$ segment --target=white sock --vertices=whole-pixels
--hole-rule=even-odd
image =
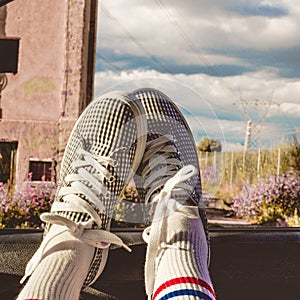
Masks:
[[[208,269],[208,246],[202,222],[199,216],[198,208],[193,206],[184,206],[185,213],[178,211],[173,212],[165,218],[162,229],[161,249],[156,260],[156,273],[154,281],[154,286],[152,300],[179,299],[207,299],[212,300],[216,298],[214,293]],[[186,214],[188,212],[189,217]]]
[[[91,262],[94,254],[94,247],[82,242],[74,237],[67,229],[65,226],[52,225],[48,234],[53,234],[62,233],[57,235],[46,245],[42,259],[33,272],[28,281],[16,300],[34,299],[51,300],[74,300],[79,299],[80,291],[84,282]]]

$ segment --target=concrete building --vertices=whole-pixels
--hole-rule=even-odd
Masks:
[[[33,180],[40,180],[41,175],[46,175],[46,180],[55,180],[69,133],[74,123],[82,111],[93,98],[93,84],[95,48],[95,33],[97,14],[97,0],[22,0],[6,1],[0,0],[0,40],[19,39],[17,73],[2,73],[0,63],[0,108],[2,112],[0,123],[0,180],[18,187],[28,178],[28,174],[32,172]],[[5,47],[0,47],[0,55],[2,59],[9,54]]]

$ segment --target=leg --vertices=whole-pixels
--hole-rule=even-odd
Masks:
[[[208,271],[209,251],[209,242],[206,215],[201,202],[201,186],[199,162],[194,140],[188,125],[176,106],[169,98],[157,90],[149,89],[141,89],[133,93],[141,101],[146,110],[148,129],[148,139],[142,165],[138,171],[138,175],[143,179],[145,202],[151,205],[150,211],[155,211],[152,215],[152,224],[144,231],[144,238],[148,244],[145,268],[145,282],[147,295],[153,299],[216,299]]]
[[[47,230],[41,245],[28,264],[22,282],[30,277],[17,299],[21,300],[30,298],[71,300],[78,299],[81,288],[90,285],[99,277],[106,263],[109,247],[112,243],[128,248],[117,236],[109,232],[111,219],[115,204],[119,196],[139,165],[144,151],[146,139],[146,124],[142,117],[144,112],[138,101],[133,101],[126,93],[109,93],[95,100],[88,106],[77,121],[71,134],[64,155],[60,175],[60,181],[55,200],[50,213],[43,214],[40,218],[47,223]]]

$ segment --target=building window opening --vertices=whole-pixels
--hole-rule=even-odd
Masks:
[[[52,168],[53,163],[50,161],[32,161],[32,159],[29,163],[29,172],[32,181],[42,181],[40,180],[48,181],[52,181],[53,178],[52,173],[53,175]]]
[[[18,142],[0,142],[0,182],[2,182],[8,184],[8,186],[12,186],[15,184],[16,162],[16,155],[18,146]]]

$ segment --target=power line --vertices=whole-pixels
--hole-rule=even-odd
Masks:
[[[255,118],[256,120],[253,128],[259,125],[264,121],[267,116],[269,112],[270,107],[275,104],[279,106],[279,104],[274,103],[273,100],[273,95],[274,91],[272,91],[272,92],[268,98],[268,99],[264,100],[258,99],[246,99],[241,96],[241,91],[240,94],[240,102],[242,106],[245,120],[247,123],[250,119],[252,122]],[[256,114],[256,118],[251,117],[248,110],[247,109],[248,105],[255,109]]]
[[[121,70],[123,69],[117,66],[111,61],[104,56],[99,53],[96,53],[96,57],[101,59],[111,66],[115,69],[119,71],[123,71]]]
[[[101,8],[104,14],[113,21],[117,23],[123,30],[129,39],[133,42],[146,53],[148,57],[149,57],[163,69],[167,72],[170,73],[172,72],[168,69],[157,60],[157,58],[152,55],[149,51],[145,49],[139,41],[118,21],[118,19],[113,16],[103,4],[101,4]],[[117,66],[111,61],[102,55],[98,53],[97,52],[97,56],[115,69],[119,71],[123,70]],[[211,105],[212,105],[222,110],[232,113],[232,110],[228,110],[228,106],[222,106],[216,103],[209,101]],[[189,37],[186,34],[187,38]]]
[[[99,4],[101,5],[101,8],[104,14],[108,17],[114,22],[118,24],[122,29],[128,38],[140,48],[148,57],[158,65],[161,69],[167,73],[171,73],[171,71],[166,67],[154,56],[143,46],[141,42],[137,39],[125,28],[123,24],[120,23],[118,19],[111,14],[104,6],[103,4]]]
[[[194,44],[192,40],[182,27],[177,21],[177,20],[173,18],[162,3],[160,0],[156,0],[157,4],[159,5],[160,9],[164,11],[165,14],[169,20],[177,29],[194,54],[196,55],[199,60],[203,62],[206,66],[215,76],[219,77],[221,76],[205,58],[199,51]],[[163,70],[168,73],[173,73],[165,66],[143,46],[141,42],[130,32],[123,25],[117,18],[113,16],[103,4],[100,4],[103,13],[114,22],[118,24],[122,29],[128,38],[134,43],[153,61]],[[233,112],[226,106],[222,106],[216,103],[209,101],[211,105],[228,112]],[[122,70],[102,55],[100,57],[107,63],[119,71]],[[234,94],[236,92],[232,88],[228,87]]]
[[[167,9],[164,5],[160,0],[156,0],[156,2],[161,9],[162,10],[163,10],[165,14],[171,23],[175,26],[179,33],[193,52],[200,61],[203,61],[207,68],[211,70],[214,75],[219,77],[220,75],[217,71],[200,52],[189,36],[185,31],[178,21],[174,18],[171,15]]]
[[[260,147],[261,133],[260,125],[263,123],[267,116],[270,108],[274,103],[272,99],[273,97],[273,90],[268,99],[264,100],[256,99],[246,99],[242,97],[240,92],[240,101],[246,124],[245,143],[245,150],[252,148]],[[252,109],[252,116],[250,113],[249,107],[253,108]],[[254,116],[253,109],[254,108],[255,115]]]
[[[201,54],[199,50],[190,37],[186,32],[179,22],[173,17],[172,16],[161,0],[155,0],[155,1],[161,10],[162,10],[169,20],[175,27],[184,40],[197,58],[204,63],[204,64],[211,72],[211,73],[217,77],[221,77],[221,74],[214,68],[212,64],[210,64],[208,60]],[[227,84],[227,88],[236,96],[236,91],[229,86]],[[218,106],[218,104],[216,104],[210,101],[210,103],[216,106]],[[228,111],[227,108],[223,107],[223,109]],[[235,105],[234,101],[232,104]]]

